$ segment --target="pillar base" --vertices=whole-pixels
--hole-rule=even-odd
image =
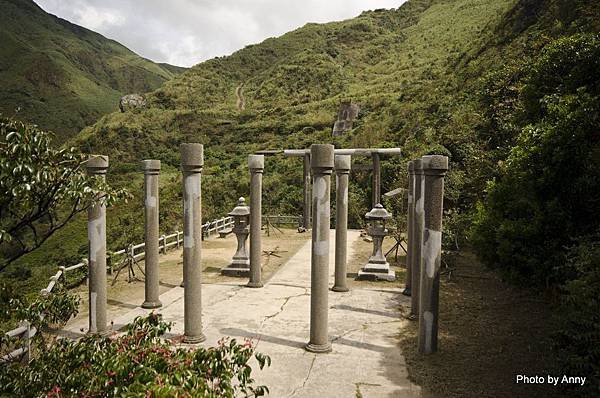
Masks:
[[[87,335],[97,336],[102,337],[107,337],[114,331],[111,329],[106,329],[108,330],[98,332],[100,331],[93,332],[88,330]]]
[[[241,264],[235,264],[233,263],[221,269],[221,275],[229,276],[234,277],[248,277],[250,272],[250,270],[249,265],[245,266]]]
[[[405,287],[405,288],[402,292],[402,294],[405,296],[409,296],[410,298],[411,294],[411,288],[409,287]]]
[[[310,342],[305,345],[305,350],[315,353],[327,353],[332,351],[332,346],[330,342],[328,342],[324,344],[318,344],[310,343]]]
[[[346,287],[333,286],[331,290],[335,292],[347,292],[350,290]]]
[[[262,288],[264,286],[262,282],[249,282],[246,286],[246,287],[253,288]]]
[[[206,336],[202,333],[201,334],[194,336],[185,336],[184,334],[183,342],[187,344],[197,344],[205,341],[206,340]]]
[[[142,308],[147,309],[154,309],[162,307],[162,303],[158,300],[156,301],[144,301],[141,306]]]

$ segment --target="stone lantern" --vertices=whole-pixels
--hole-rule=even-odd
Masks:
[[[249,276],[250,264],[247,250],[246,249],[246,243],[249,233],[249,228],[250,208],[246,205],[244,197],[240,197],[237,205],[228,215],[234,217],[234,225],[232,232],[236,235],[237,241],[237,250],[233,257],[231,264],[221,270],[221,275],[245,277]]]
[[[364,216],[371,222],[366,232],[372,237],[373,243],[373,252],[367,264],[358,272],[358,279],[386,280],[391,281],[395,280],[395,273],[390,267],[382,251],[382,247],[383,241],[388,232],[386,228],[386,221],[393,216],[380,204],[376,204],[374,208]]]

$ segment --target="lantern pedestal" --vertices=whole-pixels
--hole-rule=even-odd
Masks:
[[[221,269],[221,274],[223,275],[237,277],[248,277],[250,270],[250,263],[248,253],[246,249],[246,243],[249,233],[249,208],[245,204],[245,200],[243,197],[239,199],[238,204],[229,215],[234,218],[234,223],[233,232],[237,239],[237,249],[234,255],[231,263],[227,266]]]
[[[385,220],[391,218],[391,214],[386,211],[381,204],[377,204],[370,212],[366,214],[366,218],[371,221],[371,226],[367,229],[367,233],[373,238],[373,252],[368,262],[358,273],[358,279],[367,280],[378,280],[395,281],[395,273],[390,267],[382,251],[383,240],[389,231],[385,228]]]

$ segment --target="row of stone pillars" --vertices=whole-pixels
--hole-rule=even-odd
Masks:
[[[350,148],[348,149],[334,149],[334,156],[366,156],[372,158],[372,208],[381,202],[381,155],[401,155],[401,148]],[[283,151],[284,156],[293,157],[303,157],[303,193],[304,201],[302,221],[302,228],[311,229],[311,209],[312,205],[311,192],[311,154],[310,149],[289,149]],[[274,155],[282,151],[260,151],[261,154]],[[350,163],[348,163],[348,170],[350,170]]]
[[[408,227],[409,249],[407,269],[410,278],[407,290],[411,297],[411,312],[419,317],[419,333],[418,344],[419,352],[426,354],[437,352],[439,288],[439,276],[441,261],[442,224],[444,177],[448,168],[448,158],[444,156],[430,155],[409,163],[409,192]],[[328,336],[328,278],[329,256],[330,176],[335,165],[337,182],[336,222],[335,281],[333,291],[347,291],[346,280],[347,208],[348,182],[347,177],[350,167],[350,155],[334,155],[333,145],[316,144],[311,147],[311,170],[313,174],[312,188],[312,211],[313,223],[311,257],[311,293],[310,340],[306,347],[308,351],[319,353],[328,352],[332,349]]]
[[[411,290],[413,311],[420,318],[419,348],[422,353],[434,352],[437,347],[437,314],[440,264],[441,258],[441,221],[444,173],[447,169],[447,158],[442,156],[427,156],[410,164],[409,171],[412,179],[409,214],[409,251],[411,282],[407,289]],[[348,175],[350,168],[350,155],[341,154],[336,156],[332,145],[316,144],[310,148],[310,162],[312,174],[312,210],[311,293],[310,339],[305,349],[314,352],[327,352],[331,350],[328,334],[328,306],[330,183],[332,171],[335,166],[337,183],[335,284],[332,291],[346,292],[346,260],[348,195]],[[203,341],[201,313],[201,175],[203,164],[203,146],[199,144],[182,144],[180,149],[184,184],[184,342],[195,343]],[[92,333],[106,333],[106,211],[104,203],[100,202],[88,210],[89,262],[90,283],[89,296],[89,326]],[[158,299],[158,174],[161,166],[157,160],[143,161],[145,174],[146,234],[146,275],[146,299],[142,305],[147,308],[155,308],[161,305]],[[249,155],[249,166],[251,178],[250,215],[250,278],[247,287],[262,287],[261,272],[261,217],[262,175],[264,168],[264,155]],[[87,163],[88,174],[104,177],[108,166],[108,157],[95,155]],[[422,288],[417,295],[417,284]]]
[[[193,143],[180,145],[181,161],[183,177],[184,199],[183,277],[184,295],[184,341],[188,343],[197,343],[205,340],[202,330],[201,309],[201,257],[202,253],[201,176],[204,161],[203,156],[203,145]],[[99,192],[97,203],[88,209],[89,271],[89,332],[103,335],[108,333],[107,318],[106,242],[106,206],[102,199],[103,194]],[[159,235],[159,184],[160,160],[144,160],[141,165],[145,175],[144,185],[145,221],[145,299],[142,308],[157,308],[162,305],[159,299]],[[105,178],[108,167],[108,156],[91,156],[86,163],[86,168],[89,175]]]
[[[444,177],[448,169],[448,158],[440,155],[430,155],[408,162],[408,203],[407,220],[408,242],[406,286],[403,294],[411,296],[411,315],[419,320],[418,349],[420,353],[429,354],[437,351],[440,266],[441,262],[443,195],[444,189]]]

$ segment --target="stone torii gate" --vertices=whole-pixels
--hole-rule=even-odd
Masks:
[[[397,156],[401,155],[401,148],[350,148],[346,149],[343,148],[339,149],[334,149],[334,155],[367,156],[372,158],[373,167],[372,190],[372,207],[381,202],[381,167],[380,163],[382,155],[390,155]],[[303,218],[303,227],[307,229],[311,228],[311,185],[310,162],[310,149],[287,149],[283,150],[262,150],[255,153],[270,156],[282,153],[287,157],[303,157],[303,192],[304,199]]]

